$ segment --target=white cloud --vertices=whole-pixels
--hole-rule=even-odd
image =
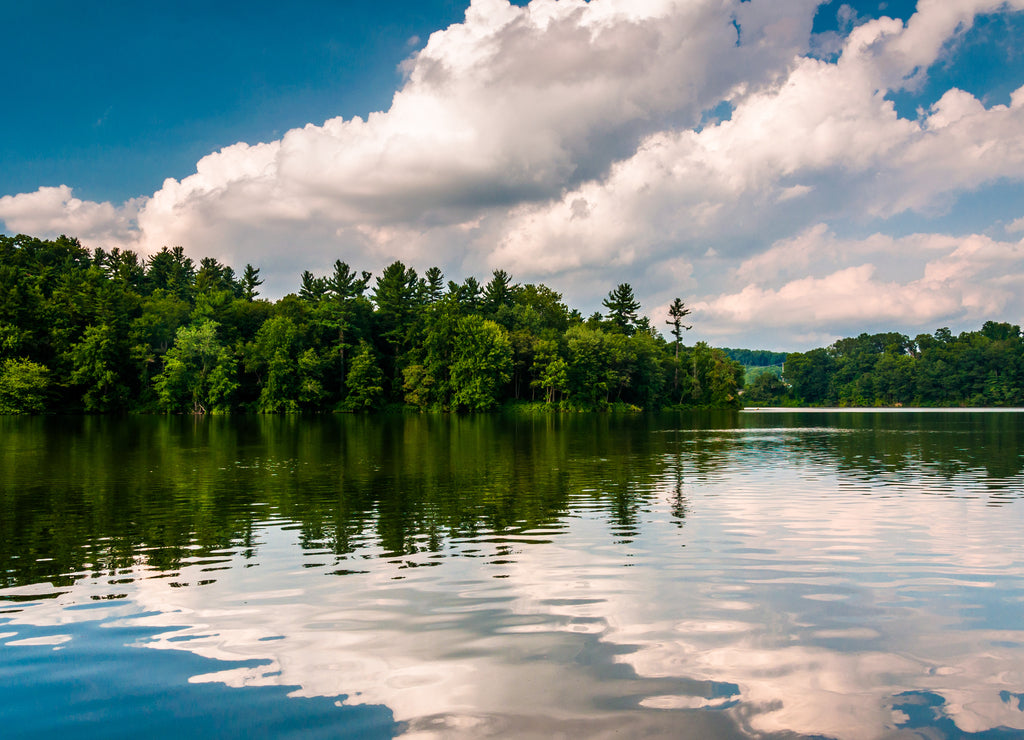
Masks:
[[[551,204],[525,205],[513,212],[492,262],[530,264],[554,272],[591,263],[628,263],[657,256],[660,241],[685,250],[707,238],[752,237],[767,231],[805,226],[808,216],[869,214],[886,217],[911,209],[924,210],[942,202],[942,198],[1000,178],[1024,178],[1024,88],[1014,93],[1011,105],[987,109],[963,90],[949,90],[922,121],[899,119],[881,84],[888,76],[897,80],[910,63],[923,63],[919,53],[903,62],[903,35],[922,36],[897,21],[884,19],[859,26],[849,37],[844,54],[836,64],[808,58],[801,59],[783,82],[738,99],[732,119],[702,130],[661,131],[646,138],[633,156],[616,164],[607,178],[582,184]],[[586,218],[576,218],[575,203],[586,202]],[[890,46],[897,61],[884,56]]]
[[[886,249],[881,234],[873,242],[810,238],[815,223],[875,222],[909,211],[928,215],[949,207],[961,193],[995,182],[1024,181],[1024,87],[1013,93],[1010,104],[987,107],[967,92],[951,89],[915,121],[899,118],[886,92],[920,84],[923,74],[971,24],[976,13],[1024,9],[1024,0],[921,0],[911,21],[847,19],[851,28],[835,62],[807,57],[817,0],[593,0],[536,0],[526,7],[509,6],[505,0],[475,0],[462,23],[437,32],[403,64],[405,81],[388,111],[291,130],[276,142],[232,145],[199,160],[196,173],[124,207],[79,201],[66,186],[0,199],[0,215],[8,229],[47,235],[66,231],[98,246],[134,244],[144,252],[179,243],[193,254],[261,265],[269,295],[294,290],[300,269],[325,267],[337,257],[371,271],[398,257],[421,268],[435,263],[455,276],[503,267],[522,279],[545,279],[571,300],[595,307],[611,285],[631,279],[645,305],[666,304],[671,295],[694,291],[722,322],[745,314],[733,296],[769,300],[784,315],[799,316],[813,288],[877,290],[871,308],[835,307],[818,318],[876,318],[895,326],[944,313],[952,298],[935,299],[920,274],[930,257],[917,249],[883,262],[847,251]],[[1002,293],[963,283],[959,301],[966,315],[987,306],[1015,307]],[[700,128],[702,116],[728,100],[732,117]],[[762,271],[789,278],[789,285],[757,284],[736,290]],[[939,234],[927,239],[938,250]]]
[[[118,208],[108,202],[98,203],[75,198],[70,187],[62,185],[57,187],[41,187],[35,192],[0,197],[0,216],[9,231],[34,235],[65,234],[78,237],[87,242],[96,239],[120,245],[135,242],[135,228],[132,222],[139,205],[138,201],[131,201]]]
[[[737,270],[737,280],[746,283],[742,289],[694,304],[695,316],[723,335],[738,325],[757,333],[789,328],[803,333],[815,327],[836,337],[876,327],[909,331],[932,331],[940,325],[968,321],[976,325],[988,318],[1007,314],[1018,318],[1024,309],[1020,296],[1024,287],[1024,242],[1000,242],[979,234],[959,238],[941,234],[916,234],[897,239],[879,233],[861,240],[840,240],[821,223],[790,240],[779,241],[766,251],[743,262]],[[893,327],[893,317],[900,317],[901,324]]]

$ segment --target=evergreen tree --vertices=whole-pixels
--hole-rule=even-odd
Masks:
[[[425,273],[423,283],[424,301],[429,304],[434,303],[440,300],[444,294],[444,277],[442,271],[435,266],[428,269]]]
[[[126,365],[123,351],[119,344],[114,330],[108,324],[89,326],[81,342],[73,346],[72,351],[74,369],[71,374],[71,381],[84,389],[82,396],[85,410],[103,412],[124,408],[128,401],[128,388],[122,380],[120,370]]]
[[[637,313],[641,307],[640,303],[636,300],[631,286],[626,282],[617,286],[601,304],[609,311],[606,315],[611,324],[627,335],[632,335],[635,330],[637,319]]]
[[[682,331],[692,329],[692,326],[682,324],[682,319],[691,313],[690,309],[686,308],[684,303],[680,298],[676,297],[672,302],[669,307],[668,313],[670,318],[666,323],[672,326],[672,334],[674,338],[675,352],[675,357],[674,380],[673,386],[674,390],[678,390],[679,378],[679,356],[681,343]]]
[[[260,269],[246,263],[240,283],[241,291],[241,297],[248,301],[253,301],[259,295],[258,286],[262,285],[264,281],[259,278]]]
[[[301,284],[299,292],[299,296],[303,301],[313,304],[318,303],[327,291],[327,283],[325,279],[314,276],[310,271],[306,270],[301,275]]]
[[[512,284],[510,275],[503,270],[498,269],[493,271],[492,278],[486,285],[483,292],[483,307],[488,314],[496,316],[501,308],[512,304],[514,292],[519,287]]]
[[[387,384],[386,390],[391,397],[397,396],[401,385],[402,372],[409,358],[404,357],[413,341],[419,311],[421,307],[417,273],[412,267],[407,268],[401,261],[395,261],[387,267],[377,279],[373,292],[373,301],[376,307],[374,318],[375,335],[381,340],[382,362]]]

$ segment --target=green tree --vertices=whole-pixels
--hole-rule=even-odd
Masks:
[[[196,326],[183,327],[178,330],[174,344],[167,352],[164,369],[153,381],[162,407],[166,410],[177,412],[185,411],[200,414],[210,411],[225,411],[230,409],[231,398],[237,387],[235,362],[230,352],[219,343],[216,336],[217,324],[209,320]]]
[[[532,376],[531,387],[544,389],[546,403],[553,404],[563,394],[568,390],[569,378],[568,372],[569,366],[559,354],[557,341],[548,339],[535,339],[533,346],[533,363],[531,369]]]
[[[376,361],[373,350],[364,339],[360,342],[358,351],[353,358],[347,378],[349,392],[344,404],[344,408],[349,411],[370,411],[379,407],[384,399],[383,373]]]
[[[125,354],[112,327],[105,324],[89,326],[82,340],[72,348],[73,366],[71,382],[84,388],[82,399],[86,410],[104,412],[123,408],[127,405],[129,389],[121,378],[121,370],[124,366]]]
[[[876,394],[875,401],[885,405],[907,405],[911,403],[915,395],[915,361],[910,355],[885,352],[879,358],[872,369]]]
[[[458,341],[459,322],[463,315],[454,295],[448,294],[441,300],[428,306],[425,312],[421,344],[412,354],[412,362],[403,370],[405,398],[406,402],[424,409],[434,407],[447,410],[451,408],[452,387],[451,370]]]
[[[672,334],[674,338],[675,358],[674,378],[673,389],[678,392],[679,376],[679,357],[683,330],[688,330],[692,329],[692,325],[683,325],[682,320],[691,312],[680,298],[676,297],[670,305],[668,311],[669,319],[666,323],[672,327]]]
[[[337,359],[335,389],[340,399],[345,396],[345,380],[348,374],[347,361],[347,351],[361,335],[367,333],[371,308],[363,296],[371,275],[367,271],[358,277],[345,262],[337,260],[334,265],[334,272],[325,282],[326,291],[314,311],[314,321],[325,333],[324,339]]]
[[[606,334],[604,330],[583,325],[569,327],[565,335],[568,353],[569,399],[573,406],[585,409],[603,408],[607,403],[610,390],[608,370],[611,364],[607,344]]]
[[[631,340],[634,360],[631,383],[631,402],[645,409],[652,410],[664,406],[663,397],[667,361],[664,340],[650,332],[638,332]]]
[[[452,408],[479,411],[487,410],[497,405],[502,387],[511,378],[511,346],[506,331],[494,322],[472,315],[464,317],[459,321],[451,371],[452,399]]]
[[[767,371],[762,373],[755,378],[751,385],[745,392],[743,398],[748,405],[756,405],[763,406],[780,404],[785,400],[788,394],[788,388],[776,372]]]
[[[248,301],[252,301],[259,295],[258,286],[262,285],[264,281],[259,276],[260,270],[247,263],[245,266],[242,277],[240,281],[241,297]]]
[[[427,269],[425,273],[422,288],[425,302],[429,304],[434,303],[440,300],[444,294],[444,277],[442,272],[438,267],[434,266]]]
[[[0,362],[0,414],[26,414],[39,413],[45,410],[47,393],[50,383],[50,372],[45,366],[24,358],[9,358]]]
[[[606,315],[610,323],[624,333],[630,335],[634,333],[637,321],[638,312],[641,307],[640,303],[636,300],[631,286],[627,283],[622,283],[612,290],[602,304],[609,311]]]
[[[327,279],[315,277],[310,271],[306,270],[301,275],[301,283],[299,293],[299,298],[308,303],[317,303],[323,296],[327,289]]]
[[[410,348],[414,338],[418,315],[422,306],[416,270],[396,260],[387,267],[377,279],[373,292],[373,302],[375,306],[374,323],[375,335],[381,339],[382,363],[388,390],[393,394],[401,385],[400,380],[406,360],[403,356]]]
[[[299,410],[300,389],[302,380],[299,373],[299,356],[303,349],[300,327],[289,316],[279,315],[269,319],[262,325],[253,342],[246,350],[247,369],[255,373],[259,380],[260,391],[257,406],[261,413],[295,412]],[[306,358],[304,371],[315,380],[317,362],[313,358]],[[315,388],[308,388],[308,392],[318,396]]]
[[[146,283],[148,291],[163,290],[185,301],[191,301],[196,272],[193,260],[185,256],[183,248],[179,245],[169,249],[166,245],[161,251],[149,257],[146,273]]]
[[[787,355],[784,371],[785,378],[790,385],[796,397],[809,404],[819,404],[827,402],[831,398],[836,361],[825,349],[820,348],[804,353],[791,353]]]
[[[503,270],[498,269],[493,271],[492,278],[485,286],[483,292],[483,310],[492,317],[497,317],[501,308],[512,305],[515,290],[519,287],[512,284],[511,276]]]
[[[710,347],[704,342],[699,342],[690,350],[692,371],[690,379],[691,385],[687,400],[690,404],[702,407],[730,407],[739,405],[740,391],[743,385],[744,369],[741,364],[730,359],[722,350]]]

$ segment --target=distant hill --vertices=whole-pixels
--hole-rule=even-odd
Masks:
[[[748,367],[759,367],[778,366],[782,365],[785,361],[787,353],[774,352],[766,350],[757,350],[743,349],[723,348],[722,351],[730,358]]]

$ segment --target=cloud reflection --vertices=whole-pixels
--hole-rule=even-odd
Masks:
[[[1020,548],[1021,506],[987,507],[977,491],[988,482],[982,473],[964,470],[946,479],[922,455],[880,474],[844,467],[851,432],[797,443],[790,434],[763,429],[750,432],[719,430],[707,435],[683,432],[658,477],[643,483],[649,494],[632,501],[628,523],[608,526],[620,510],[609,481],[598,492],[578,491],[570,498],[559,535],[488,531],[400,557],[368,542],[346,556],[341,577],[331,552],[312,550],[291,521],[255,524],[251,558],[233,550],[216,554],[222,568],[210,573],[210,557],[184,563],[172,579],[142,563],[113,575],[82,577],[49,600],[41,589],[5,589],[31,597],[5,616],[6,645],[16,644],[18,625],[61,625],[84,621],[148,628],[136,648],[181,651],[223,661],[251,661],[243,667],[192,676],[191,683],[291,687],[292,697],[332,697],[344,704],[386,705],[414,737],[447,737],[639,734],[720,737],[791,733],[849,739],[888,737],[931,718],[933,730],[945,721],[960,732],[1024,731],[1024,712],[1015,697],[1024,692],[1024,633],[1018,618],[1024,595]],[[680,497],[686,501],[686,527],[676,526]],[[702,464],[703,454],[717,456],[717,465]],[[103,602],[113,589],[125,597]]]

